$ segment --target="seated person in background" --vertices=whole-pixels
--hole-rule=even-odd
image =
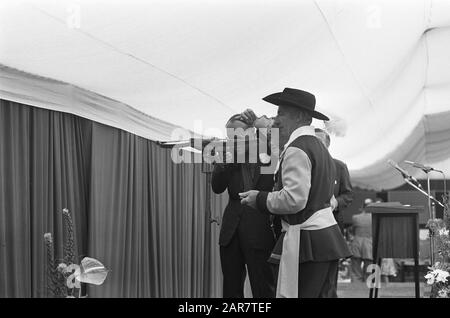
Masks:
[[[369,264],[372,264],[372,223],[371,214],[365,211],[366,206],[373,203],[372,199],[366,198],[360,213],[352,216],[352,229],[353,238],[350,243],[350,250],[354,256],[351,260],[351,278],[352,282],[359,281],[365,282],[367,275],[366,271]]]
[[[275,244],[275,236],[272,227],[272,219],[268,214],[256,212],[252,207],[240,203],[239,193],[253,189],[271,191],[273,186],[273,174],[261,174],[260,170],[263,164],[258,158],[258,163],[243,163],[229,162],[236,159],[231,153],[227,153],[227,159],[225,163],[216,163],[214,169],[212,177],[212,190],[218,194],[228,190],[229,200],[223,215],[219,239],[221,264],[223,276],[223,298],[244,298],[244,285],[247,269],[253,297],[258,298],[275,298],[275,274],[267,261]],[[226,124],[226,128],[254,129],[252,125],[256,117],[250,109],[245,112],[232,116]],[[229,136],[229,139],[242,139],[246,137],[238,134]],[[253,120],[247,119],[250,115]]]

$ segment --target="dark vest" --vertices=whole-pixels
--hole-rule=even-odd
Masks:
[[[305,152],[309,158],[312,166],[311,177],[311,187],[307,203],[304,209],[295,214],[286,216],[283,218],[290,224],[301,224],[316,212],[330,206],[330,199],[333,195],[335,178],[335,165],[333,160],[328,151],[319,139],[314,136],[305,135],[299,137],[292,142],[289,146],[298,148]],[[280,190],[282,187],[282,170],[281,167],[278,171],[276,177],[276,191]],[[282,165],[283,161],[281,161],[280,166]]]
[[[307,203],[304,209],[295,214],[283,215],[282,218],[291,225],[303,223],[316,212],[330,206],[330,200],[333,194],[335,178],[335,165],[333,160],[325,146],[315,136],[303,135],[294,140],[288,147],[297,147],[306,153],[310,160],[312,165],[311,176],[311,187]],[[300,263],[312,261],[315,262],[335,260],[351,256],[351,254],[337,224],[320,230],[313,231],[301,230],[300,259]],[[269,261],[275,263],[279,263],[279,256],[282,250],[282,244],[284,237],[284,232],[277,242]],[[282,168],[283,160],[281,160],[279,169],[275,177],[275,191],[279,191],[282,187]]]

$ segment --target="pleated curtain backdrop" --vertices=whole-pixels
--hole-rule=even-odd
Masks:
[[[89,297],[221,297],[221,273],[217,243],[219,227],[211,223],[211,268],[204,268],[206,179],[199,164],[173,164],[170,157],[170,150],[159,147],[156,143],[120,130],[71,115],[37,108],[2,100],[0,109],[0,297],[45,297],[45,254],[43,236],[44,232],[52,232],[57,243],[57,255],[62,255],[62,209],[67,207],[72,213],[75,223],[78,257],[90,256],[98,259],[111,271],[102,286],[89,286],[86,291]],[[212,195],[211,210],[216,217],[222,213],[227,200],[226,195]],[[210,294],[204,295],[203,280],[207,271],[211,271]]]
[[[76,249],[80,256],[87,247],[87,198],[88,192],[87,161],[90,157],[90,145],[84,143],[90,140],[84,137],[89,134],[90,125],[88,121],[71,115],[40,109],[0,100],[0,275],[0,297],[45,297],[47,292],[45,282],[45,264],[44,233],[52,232],[55,243],[56,255],[62,256],[63,239],[62,220],[62,208],[68,208],[73,213],[77,243]]]

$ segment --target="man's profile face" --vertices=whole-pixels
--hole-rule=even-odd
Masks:
[[[273,127],[279,129],[280,142],[283,144],[287,142],[290,134],[293,130],[292,128],[297,126],[298,122],[298,116],[292,111],[291,107],[285,106],[278,106],[278,110],[277,115],[275,119]]]

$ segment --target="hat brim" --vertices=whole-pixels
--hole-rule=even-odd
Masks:
[[[310,110],[310,109],[303,105],[298,103],[294,103],[290,101],[286,100],[282,98],[282,93],[274,93],[263,98],[263,100],[269,103],[279,106],[288,106],[300,108],[305,111],[309,113],[312,117],[320,120],[329,121],[329,118],[325,115],[319,112],[314,110]]]

